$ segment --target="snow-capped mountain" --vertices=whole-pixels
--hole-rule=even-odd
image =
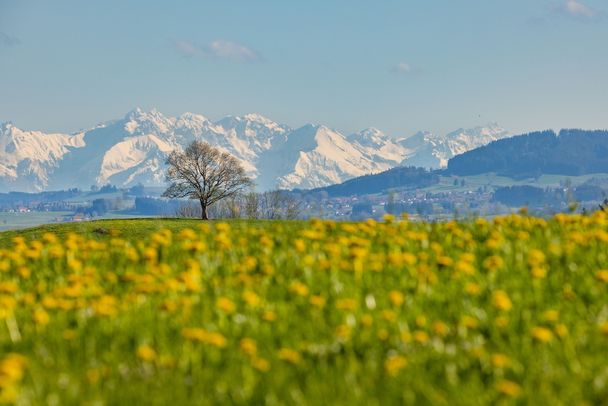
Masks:
[[[447,166],[448,160],[455,156],[490,143],[491,142],[510,136],[509,132],[494,123],[484,127],[477,127],[470,129],[461,129],[451,132],[444,136],[439,136],[426,131],[418,133],[410,137],[398,140],[398,144],[407,149],[414,152],[409,156],[403,160],[402,165],[423,167],[430,168],[443,168]]]
[[[350,178],[383,171],[395,166],[399,161],[391,161],[387,158],[375,159],[375,155],[369,153],[358,145],[351,142],[340,133],[324,126],[309,124],[290,133],[284,142],[269,150],[260,159],[259,167],[262,174],[262,186],[271,187],[273,182],[280,188],[313,188],[338,183]]]
[[[9,122],[0,124],[0,190],[41,190],[48,184],[50,174],[58,167],[62,159],[71,149],[83,146],[83,140],[81,135],[51,134],[46,134],[39,131],[22,131]]]
[[[459,130],[442,137],[427,133],[420,133],[408,138],[397,140],[373,128],[345,136],[336,130],[320,125],[306,125],[296,130],[257,114],[226,117],[214,122],[202,115],[189,113],[176,117],[166,116],[154,109],[148,112],[136,108],[120,119],[101,124],[89,130],[73,134],[49,134],[38,131],[23,131],[9,123],[0,124],[0,191],[16,190],[31,191],[72,188],[86,188],[109,183],[120,186],[130,186],[140,183],[150,186],[163,186],[165,181],[165,161],[167,154],[176,149],[181,149],[193,140],[203,140],[237,157],[257,183],[259,191],[274,188],[312,188],[342,182],[350,178],[386,170],[399,165],[415,165],[435,168],[445,166],[448,159],[455,155],[505,136],[507,132],[495,125],[467,130]]]
[[[405,145],[399,143],[381,131],[375,128],[369,128],[351,135],[347,138],[354,146],[363,151],[369,156],[373,157],[376,162],[382,162],[392,166],[396,166],[415,153],[414,149],[409,148]]]

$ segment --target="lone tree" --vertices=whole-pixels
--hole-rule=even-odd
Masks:
[[[173,151],[166,160],[168,167],[166,177],[171,184],[163,194],[163,197],[176,198],[187,198],[199,200],[201,207],[201,219],[208,220],[208,208],[215,203],[225,198],[234,196],[252,184],[251,180],[246,174],[242,165],[235,157],[216,148],[205,142],[194,141],[183,151]]]

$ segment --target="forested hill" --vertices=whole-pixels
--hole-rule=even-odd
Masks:
[[[328,196],[333,197],[378,193],[395,188],[423,188],[434,184],[439,181],[439,175],[435,172],[429,171],[423,168],[409,167],[399,167],[376,174],[363,176],[348,180],[340,184],[310,190],[309,193],[326,192]]]
[[[608,173],[608,131],[602,130],[591,131],[572,129],[560,131],[559,135],[552,131],[537,132],[496,141],[484,146],[457,156],[449,160],[445,174],[464,176],[493,172],[499,175],[515,178],[522,178],[544,174],[573,175],[573,176],[594,173]]]

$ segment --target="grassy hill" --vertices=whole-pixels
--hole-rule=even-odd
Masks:
[[[37,404],[133,404],[471,404],[602,404],[608,397],[608,385],[597,379],[605,374],[606,362],[602,356],[608,342],[607,287],[608,214],[599,212],[591,216],[559,215],[551,219],[518,216],[433,223],[400,221],[346,223],[326,221],[210,221],[166,219],[111,220],[57,225],[0,233],[0,403]]]
[[[112,219],[70,223],[50,224],[19,230],[15,230],[5,231],[0,233],[0,247],[5,247],[11,244],[11,238],[17,236],[21,236],[27,239],[40,239],[46,233],[53,233],[60,237],[64,237],[70,233],[75,233],[86,238],[92,238],[101,239],[110,237],[110,231],[117,231],[119,235],[123,236],[130,240],[135,241],[148,236],[153,232],[163,229],[167,229],[173,232],[177,232],[186,227],[196,227],[202,221],[194,219],[154,218],[132,218],[118,220]]]

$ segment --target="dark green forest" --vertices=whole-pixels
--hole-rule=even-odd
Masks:
[[[589,131],[573,129],[561,130],[558,135],[553,131],[537,132],[496,141],[487,145],[454,157],[448,163],[448,167],[444,173],[450,175],[466,176],[493,172],[501,176],[506,176],[516,179],[520,179],[539,176],[545,174],[576,176],[595,173],[608,173],[608,131]]]

